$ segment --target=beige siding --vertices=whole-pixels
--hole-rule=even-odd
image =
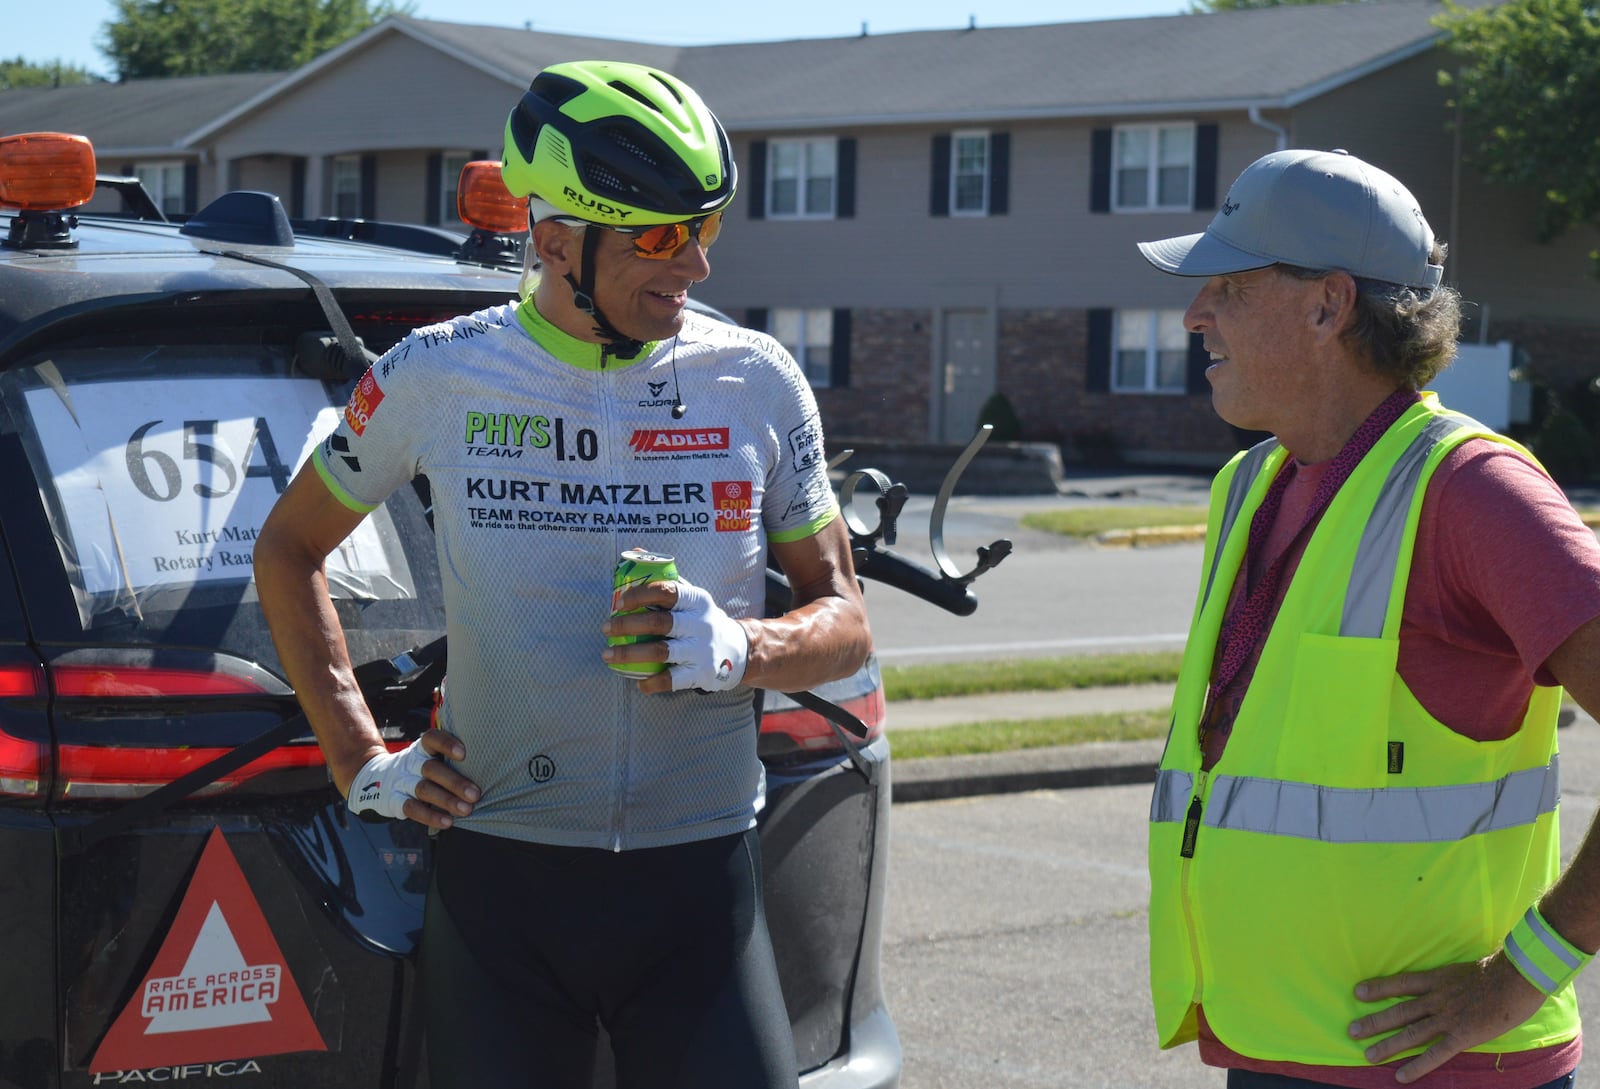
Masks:
[[[291,215],[295,212],[290,206],[293,174],[293,157],[281,155],[273,155],[239,160],[231,164],[231,188],[269,192],[278,195]]]
[[[1305,107],[1296,118],[1295,133],[1313,147],[1344,146],[1391,171],[1414,191],[1435,233],[1450,244],[1445,276],[1464,293],[1469,321],[1493,320],[1594,320],[1600,300],[1600,283],[1587,275],[1589,252],[1600,246],[1600,234],[1590,229],[1572,232],[1549,244],[1537,242],[1534,201],[1525,193],[1484,183],[1467,164],[1457,174],[1452,168],[1456,158],[1454,118],[1437,78],[1441,60],[1435,53],[1380,72]]]
[[[477,147],[499,154],[506,116],[524,85],[499,81],[402,35],[386,35],[369,49],[325,69],[218,134],[214,152],[228,158],[272,152],[319,155],[399,149]]]
[[[1600,233],[1590,227],[1570,232],[1548,244],[1537,241],[1533,200],[1521,191],[1469,182],[1462,187],[1460,244],[1453,248],[1448,268],[1459,281],[1463,296],[1483,309],[1493,338],[1495,320],[1540,320],[1596,322],[1600,317],[1600,281],[1591,274],[1590,252],[1600,250]]]
[[[1011,182],[1008,214],[982,217],[930,216],[931,141],[938,128],[912,128],[814,135],[857,136],[857,216],[838,220],[750,220],[747,209],[748,192],[741,193],[714,257],[714,276],[702,292],[721,307],[805,306],[900,307],[933,305],[938,290],[975,286],[997,294],[1001,308],[1186,306],[1194,284],[1155,273],[1136,251],[1137,241],[1203,230],[1213,212],[1129,214],[1090,213],[1090,122],[1058,122],[995,126],[1011,133]],[[1234,118],[1222,122],[1218,196],[1245,165],[1274,146],[1272,133]],[[734,148],[748,186],[750,140],[738,139]]]
[[[1326,149],[1343,148],[1393,174],[1413,192],[1436,235],[1448,239],[1453,221],[1451,114],[1437,81],[1438,57],[1431,53],[1386,69],[1306,104],[1295,113],[1291,131],[1296,146]]]
[[[377,174],[375,218],[414,223],[426,222],[427,153],[397,152],[377,154]]]

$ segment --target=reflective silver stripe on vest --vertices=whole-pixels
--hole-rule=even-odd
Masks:
[[[1406,843],[1451,842],[1473,835],[1530,824],[1556,809],[1559,799],[1559,760],[1553,756],[1549,766],[1519,771],[1493,782],[1418,788],[1348,789],[1290,781],[1217,776],[1203,821],[1204,826],[1341,843]],[[1341,620],[1342,637],[1381,637],[1412,502],[1423,470],[1435,447],[1463,427],[1486,431],[1478,422],[1461,414],[1435,415],[1411,442],[1388,473],[1357,548]],[[1194,790],[1194,777],[1185,771],[1160,771],[1152,798],[1150,818],[1153,823],[1184,821]],[[1251,448],[1230,484],[1215,553],[1218,558],[1263,460],[1277,445],[1270,441]],[[1216,574],[1215,556],[1206,595]]]
[[[1339,843],[1445,843],[1480,834],[1527,825],[1556,810],[1559,800],[1559,758],[1554,756],[1548,766],[1515,772],[1495,781],[1434,787],[1366,789],[1335,788],[1288,781],[1220,776],[1216,778],[1203,821],[1205,827]],[[1151,822],[1182,822],[1193,788],[1193,779],[1187,772],[1163,771],[1158,777],[1151,808]]]
[[[1400,551],[1417,482],[1434,447],[1461,428],[1482,426],[1469,418],[1458,416],[1435,416],[1412,441],[1390,471],[1364,529],[1357,551],[1345,600],[1340,632],[1342,636],[1376,638],[1382,635]]]
[[[1530,824],[1555,809],[1559,800],[1558,758],[1553,757],[1549,766],[1514,772],[1496,781],[1421,788],[1347,789],[1273,780],[1219,777],[1208,800],[1205,826],[1342,843],[1431,843],[1456,841],[1470,836]]]
[[[1163,770],[1158,773],[1151,804],[1150,823],[1177,822],[1184,820],[1186,810],[1194,791],[1194,778],[1189,772]]]

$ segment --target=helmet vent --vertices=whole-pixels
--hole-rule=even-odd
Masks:
[[[636,198],[639,189],[600,161],[590,161],[585,172],[585,183],[596,194],[626,201],[630,203]]]
[[[571,153],[570,144],[566,137],[552,126],[548,128],[548,149],[552,157],[563,167],[571,167]]]
[[[620,128],[613,128],[607,134],[615,145],[621,150],[645,164],[653,170],[659,171],[663,170],[663,164],[659,155],[645,147],[632,137],[627,130]]]
[[[675,100],[681,104],[685,104],[685,100],[678,90],[670,81],[662,79],[660,75],[654,72],[650,72],[650,78],[652,79],[669,93]]]
[[[621,81],[613,81],[608,84],[612,89],[633,99],[657,113],[663,112],[658,104],[653,101],[632,85]]]
[[[567,76],[546,71],[539,74],[530,85],[530,93],[554,107],[558,108],[584,92],[586,88],[584,84],[577,80]]]

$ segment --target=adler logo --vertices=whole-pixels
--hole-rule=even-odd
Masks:
[[[700,428],[696,429],[641,429],[634,432],[628,444],[635,452],[643,454],[654,453],[687,452],[729,449],[729,430],[725,428]]]

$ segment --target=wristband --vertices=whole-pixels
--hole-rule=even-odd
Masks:
[[[1554,995],[1570,984],[1594,956],[1573,946],[1551,927],[1534,905],[1515,925],[1505,939],[1504,948],[1508,959],[1524,978],[1546,996]]]

